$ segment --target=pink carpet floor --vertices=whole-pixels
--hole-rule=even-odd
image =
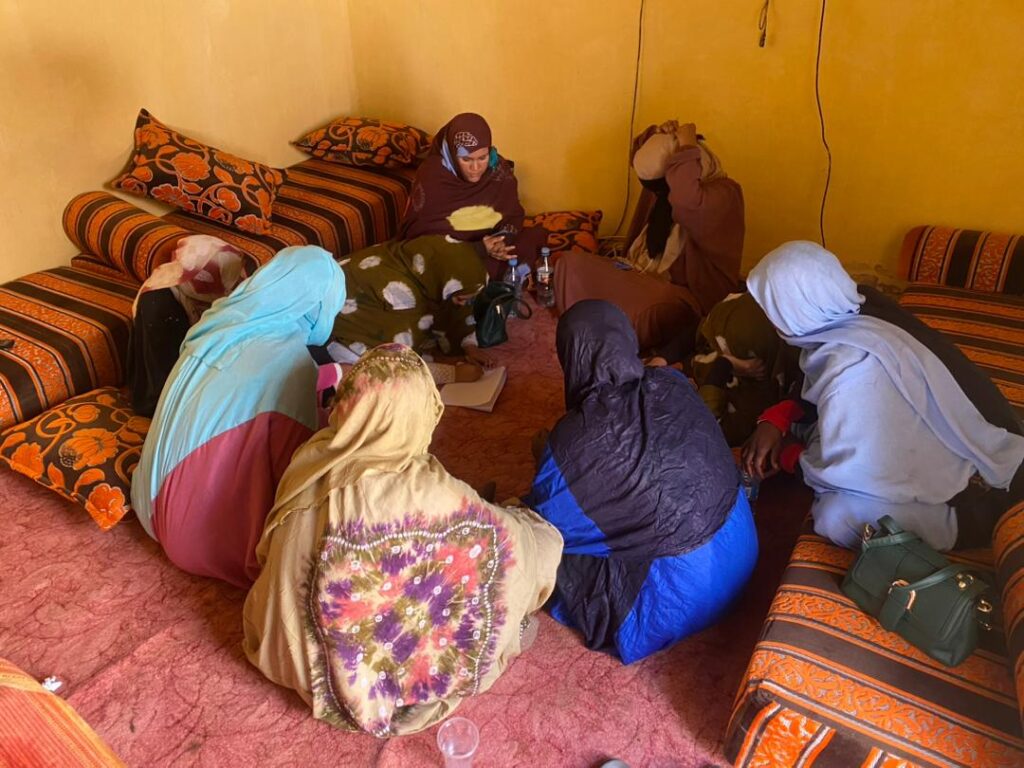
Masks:
[[[265,680],[246,660],[240,648],[243,591],[214,581],[190,576],[175,569],[132,518],[105,534],[97,529],[83,510],[5,469],[0,472],[0,654],[39,678],[54,674],[66,681],[65,697],[130,766],[361,766],[400,767],[442,765],[434,742],[436,730],[388,741],[338,731],[311,718],[300,697]],[[577,635],[543,616],[537,641],[488,692],[466,701],[457,713],[473,720],[482,732],[477,766],[549,766],[590,768],[615,755],[636,768],[657,768],[725,765],[721,746],[733,698],[807,505],[807,494],[789,482],[764,487],[757,511],[763,553],[749,588],[730,615],[719,625],[629,668],[607,656],[584,649]],[[561,377],[553,351],[553,317],[539,310],[532,319],[513,322],[510,343],[490,353],[495,362],[509,366],[509,381],[493,414],[450,409],[435,438],[434,451],[451,472],[476,485],[496,479],[499,499],[525,492],[532,475],[530,435],[555,421],[562,409]]]

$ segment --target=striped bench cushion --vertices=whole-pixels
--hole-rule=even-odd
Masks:
[[[994,294],[988,294],[934,285],[910,285],[898,301],[927,324],[948,336],[972,362],[988,374],[1020,415],[1024,418],[1024,298]]]
[[[1024,240],[1021,236],[960,229],[948,227],[922,226],[910,230],[904,239],[901,251],[901,272],[911,282],[967,288],[977,291],[1024,295]]]
[[[841,593],[839,585],[855,554],[814,535],[808,526],[795,548],[737,696],[727,738],[727,754],[736,766],[960,766],[1009,768],[1024,765],[1024,744],[1014,682],[1009,672],[1001,627],[983,634],[982,646],[957,668],[947,668],[885,630]],[[989,551],[954,555],[955,559],[984,570],[991,564]]]
[[[0,429],[25,421],[73,396],[107,385],[119,385],[122,381],[129,330],[131,306],[139,286],[128,279],[106,276],[80,266],[69,266],[38,272],[0,286],[0,338],[15,340],[14,348],[0,351]]]
[[[285,171],[285,183],[280,187],[273,207],[271,231],[265,235],[253,235],[185,212],[174,212],[164,217],[164,221],[186,229],[220,237],[265,263],[282,248],[297,245],[319,245],[339,258],[359,249],[394,237],[404,214],[415,171],[411,169],[375,169],[337,164],[313,158],[294,165]]]
[[[1024,725],[1024,502],[1009,510],[1001,519],[993,535],[993,553],[998,584],[1001,590],[1002,612],[1011,671],[1015,680],[1022,723]]]
[[[159,218],[106,192],[89,192],[78,195],[69,202],[63,214],[63,224],[67,236],[80,250],[132,279],[142,282],[149,276],[154,268],[170,260],[179,238],[191,234],[187,230]]]

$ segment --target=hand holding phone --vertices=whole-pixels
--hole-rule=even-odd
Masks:
[[[499,234],[489,235],[484,237],[483,242],[489,256],[496,259],[505,261],[511,258],[515,257],[515,246],[510,246],[506,244],[506,233],[497,233]]]

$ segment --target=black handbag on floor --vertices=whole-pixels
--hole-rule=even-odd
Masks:
[[[484,348],[498,345],[507,341],[506,321],[513,306],[518,317],[529,318],[532,314],[532,310],[526,302],[516,297],[512,286],[503,281],[491,281],[473,299],[473,312],[478,346]]]
[[[878,527],[866,526],[861,554],[847,573],[841,590],[863,610],[878,619],[883,628],[894,632],[933,658],[949,666],[956,666],[972,653],[977,644],[980,631],[989,629],[993,611],[993,597],[990,587],[964,564],[952,564],[913,533],[904,530],[888,515],[878,521]]]

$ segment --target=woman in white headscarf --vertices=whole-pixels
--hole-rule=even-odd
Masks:
[[[763,477],[780,468],[799,469],[816,496],[812,511],[817,532],[843,546],[856,547],[862,528],[887,514],[939,550],[987,544],[999,514],[1020,497],[1024,479],[1017,477],[1024,453],[1020,422],[995,386],[946,339],[876,291],[854,283],[834,255],[813,242],[788,242],[763,258],[746,279],[748,288],[786,343],[801,349],[800,365],[804,373],[803,403],[789,402],[767,410],[743,453],[744,469]]]
[[[223,240],[207,235],[191,235],[179,239],[171,261],[156,268],[140,288],[132,309],[132,324],[127,353],[126,380],[135,413],[152,418],[163,387],[178,358],[180,349],[187,333],[214,301],[229,294],[255,267],[253,260]]]

